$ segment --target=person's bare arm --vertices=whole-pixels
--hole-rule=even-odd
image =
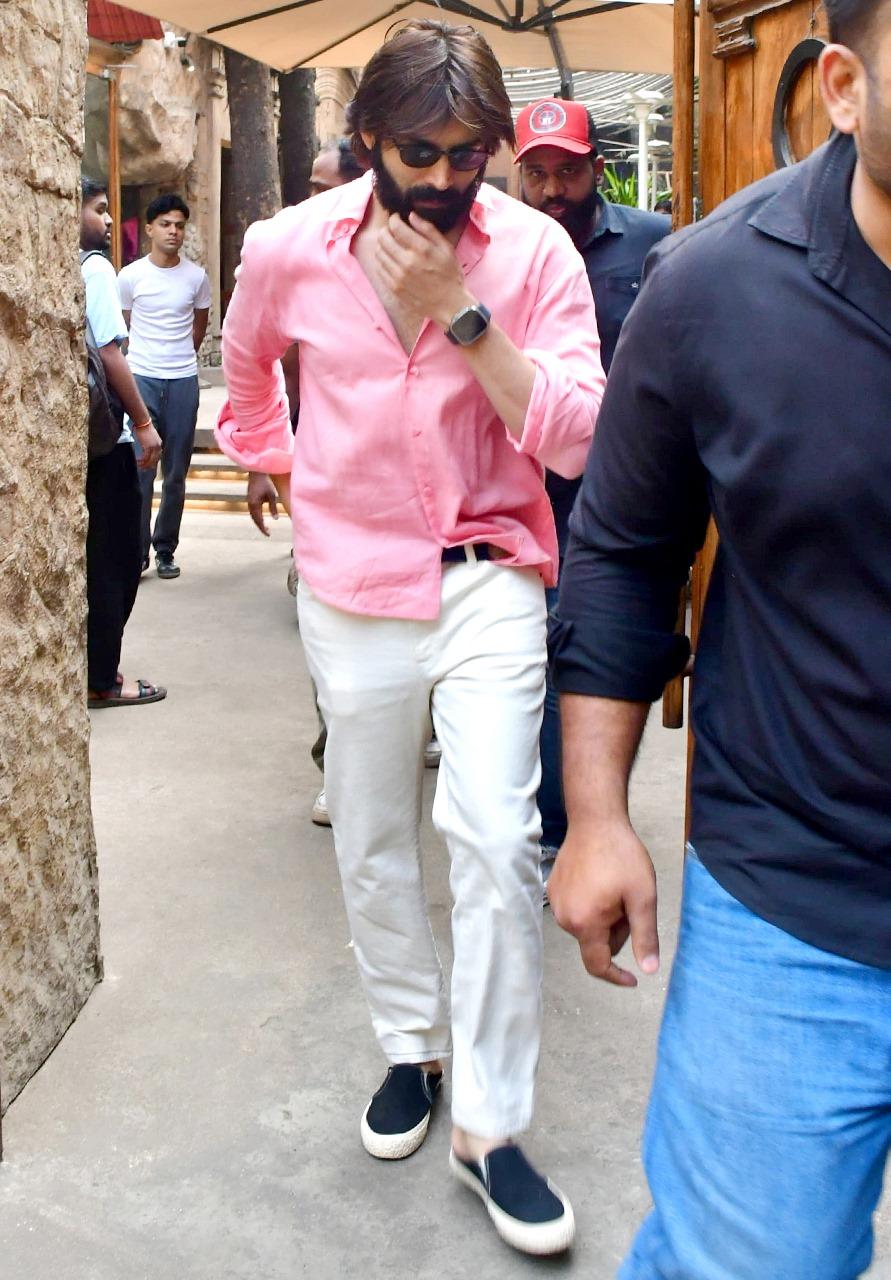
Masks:
[[[269,531],[266,526],[264,508],[268,505],[270,518],[278,520],[278,502],[280,502],[290,517],[289,475],[269,475],[259,472],[251,472],[248,478],[247,489],[247,501],[249,513],[258,530],[265,536],[269,537]]]
[[[628,781],[648,712],[648,704],[564,693],[561,697],[563,748],[563,780],[569,828],[547,887],[556,922],[577,940],[587,972],[619,986],[636,986],[635,976],[615,964],[613,959],[630,936],[635,957],[643,973],[654,974],[659,966],[655,874],[649,855],[633,830],[628,813]]]
[[[295,342],[287,350],[281,360],[285,382],[285,386],[292,422],[295,414],[299,409],[299,346]]]
[[[270,518],[277,520],[279,500],[290,517],[289,474],[271,475],[264,473],[251,473],[248,480],[247,491],[248,510],[254,523],[264,536],[269,536],[264,517],[264,508],[268,505]],[[281,362],[284,375],[286,393],[292,418],[299,405],[299,349],[296,343],[291,345],[283,356]]]
[[[209,308],[194,309],[192,334],[194,350],[198,352],[206,334],[209,316]]]
[[[115,340],[99,349],[109,386],[114,390],[133,424],[133,431],[143,451],[137,465],[142,469],[148,469],[156,464],[160,456],[161,442],[125,357]]]

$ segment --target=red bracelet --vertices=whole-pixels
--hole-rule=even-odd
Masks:
[[[132,424],[132,430],[139,430],[149,426],[153,425],[152,419],[150,418],[144,422],[137,424]]]

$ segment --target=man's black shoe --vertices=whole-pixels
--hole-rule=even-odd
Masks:
[[[173,579],[179,577],[181,571],[179,567],[175,562],[172,553],[158,553],[156,556],[156,566],[157,574],[160,578],[167,579]]]
[[[442,1073],[428,1072],[413,1064],[398,1064],[389,1068],[386,1079],[372,1098],[362,1118],[360,1128],[362,1143],[368,1153],[380,1159],[400,1159],[409,1156],[422,1144],[426,1135],[433,1103],[442,1081]]]
[[[498,1234],[509,1244],[520,1251],[536,1255],[546,1255],[564,1251],[571,1245],[575,1232],[574,1214],[570,1204],[559,1190],[534,1170],[517,1146],[510,1144],[496,1148],[478,1162],[459,1158],[452,1150],[450,1154],[450,1168],[454,1175],[482,1199]]]

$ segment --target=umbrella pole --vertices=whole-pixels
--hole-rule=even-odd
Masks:
[[[552,21],[546,23],[544,28],[548,38],[560,79],[560,97],[564,100],[572,101],[574,97],[574,89],[572,72],[568,65],[561,38],[555,25]],[[540,9],[543,7],[540,0]]]

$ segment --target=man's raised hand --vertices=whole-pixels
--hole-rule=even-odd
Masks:
[[[376,258],[378,270],[385,284],[395,298],[410,308],[446,328],[457,311],[474,300],[464,286],[463,273],[452,245],[434,225],[413,212],[408,226],[398,215],[392,215],[378,237]]]

